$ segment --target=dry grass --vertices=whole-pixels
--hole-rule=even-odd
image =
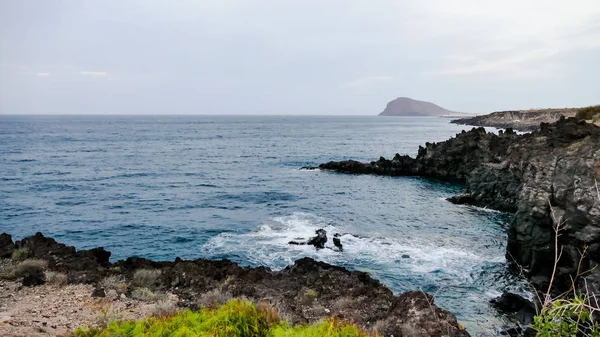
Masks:
[[[228,301],[234,297],[228,292],[224,292],[218,288],[209,291],[201,295],[198,301],[198,304],[205,307],[212,307],[224,304],[228,302]]]
[[[133,276],[132,282],[135,286],[142,287],[151,288],[155,287],[158,282],[161,272],[160,270],[148,269],[140,269],[135,272]]]
[[[100,281],[98,285],[106,290],[115,290],[119,295],[124,293],[127,291],[128,285],[126,281],[123,277],[117,275],[113,275],[106,277]]]
[[[176,304],[172,301],[166,300],[162,300],[164,301],[159,301],[155,304],[154,305],[151,310],[151,315],[157,317],[165,317],[170,316],[177,312],[178,308]]]
[[[59,286],[66,286],[68,282],[68,277],[66,274],[57,272],[47,271],[46,270],[45,275],[46,281],[47,283]]]
[[[157,295],[149,289],[145,287],[139,287],[137,288],[136,288],[132,291],[131,296],[134,299],[139,300],[147,302],[152,302],[156,300],[157,299]]]
[[[118,321],[119,322],[124,320],[124,315],[110,306],[106,306],[99,310],[95,319],[95,325],[101,328],[105,328],[110,323],[114,321]]]
[[[19,263],[14,269],[13,273],[16,278],[21,277],[26,275],[35,273],[40,272],[47,268],[48,263],[46,260],[36,259],[29,259]]]

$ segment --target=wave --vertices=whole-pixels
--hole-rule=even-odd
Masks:
[[[365,266],[378,271],[413,275],[424,274],[434,279],[444,278],[457,282],[463,282],[472,279],[474,269],[486,263],[504,263],[503,255],[492,256],[482,253],[467,241],[458,237],[452,238],[447,235],[426,235],[386,236],[381,233],[363,235],[352,233],[351,228],[336,224],[327,219],[307,213],[295,213],[288,216],[277,217],[248,233],[222,233],[212,238],[203,246],[203,250],[218,256],[241,255],[255,265],[265,265],[275,269],[281,268],[292,263],[296,259],[307,256],[327,262],[364,270]],[[315,229],[324,228],[327,232],[329,238],[325,249],[317,250],[311,245],[289,245],[290,241],[306,240],[314,235]],[[333,249],[332,237],[334,233],[340,233],[344,249],[342,253]]]

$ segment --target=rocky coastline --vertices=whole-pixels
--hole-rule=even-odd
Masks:
[[[44,267],[26,269],[19,278],[9,276],[12,268],[0,268],[0,289],[15,289],[11,291],[0,291],[0,297],[4,300],[12,299],[14,303],[6,306],[0,305],[0,328],[8,337],[12,330],[32,336],[47,336],[50,328],[45,321],[58,319],[44,312],[44,308],[28,309],[21,313],[14,311],[21,292],[50,283],[48,273],[59,273],[64,276],[64,285],[69,287],[79,285],[78,291],[65,291],[61,293],[78,294],[78,302],[85,302],[92,307],[103,302],[129,308],[139,308],[138,304],[130,300],[135,297],[137,279],[141,270],[145,276],[144,284],[156,293],[168,294],[177,308],[197,309],[201,306],[234,298],[247,298],[257,303],[265,301],[276,308],[281,316],[287,318],[290,323],[311,323],[327,317],[334,317],[355,322],[367,330],[376,330],[383,336],[431,336],[469,336],[453,314],[436,306],[433,296],[420,291],[410,291],[395,297],[392,291],[364,272],[352,271],[308,258],[303,258],[280,271],[274,271],[264,267],[242,267],[229,260],[183,260],[178,258],[171,262],[160,262],[134,257],[112,263],[109,260],[111,253],[101,248],[79,250],[56,241],[39,233],[15,242],[4,232],[0,237],[0,262],[7,262],[19,252],[27,252],[28,261],[44,260]],[[18,316],[31,314],[31,310],[39,312],[40,318],[25,322],[20,321]],[[54,324],[54,333],[68,333],[64,328],[74,328],[78,322],[74,319],[61,329]],[[119,296],[107,280],[120,280],[123,285]],[[40,300],[51,294],[37,293],[34,299]],[[48,288],[50,292],[59,292],[58,288]],[[55,315],[58,309],[54,308],[50,313]],[[83,320],[78,324],[92,324]],[[75,312],[83,308],[73,308]],[[11,307],[13,316],[9,315]]]
[[[530,131],[538,129],[541,123],[553,123],[557,121],[562,117],[575,117],[576,113],[579,109],[573,108],[566,108],[562,109],[538,109],[524,110],[502,111],[494,112],[489,114],[465,118],[454,119],[450,123],[461,125],[492,127],[503,129],[510,128],[521,131]]]
[[[466,185],[466,192],[448,199],[452,202],[477,206],[514,213],[508,232],[506,258],[524,274],[535,288],[546,293],[553,273],[555,252],[560,256],[552,284],[552,293],[557,294],[570,290],[574,282],[578,289],[596,294],[600,294],[600,271],[597,266],[600,261],[600,198],[597,185],[600,178],[600,127],[574,118],[561,117],[554,124],[542,123],[539,129],[530,133],[519,135],[510,128],[497,134],[487,132],[482,127],[463,132],[444,142],[426,144],[419,148],[418,155],[414,158],[397,154],[391,161],[384,158],[368,163],[353,161],[331,162],[319,165],[318,169],[343,173],[400,176],[421,176],[456,180]],[[560,232],[555,246],[555,230],[557,226]]]

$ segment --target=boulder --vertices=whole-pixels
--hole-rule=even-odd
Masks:
[[[46,278],[43,269],[39,268],[40,269],[34,269],[30,270],[23,276],[22,283],[23,286],[36,286],[44,284],[46,282]]]
[[[318,249],[326,248],[325,247],[325,245],[327,241],[327,237],[326,232],[324,229],[319,229],[315,231],[316,236],[310,239],[309,238],[308,244],[314,246]]]
[[[0,236],[0,258],[10,258],[15,248],[11,235],[10,235],[6,233],[1,233]]]
[[[336,248],[340,251],[343,251],[343,246],[340,239],[341,235],[339,233],[335,233],[337,234],[334,234],[333,243]]]

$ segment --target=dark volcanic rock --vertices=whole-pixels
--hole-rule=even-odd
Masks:
[[[44,236],[39,232],[32,236],[28,237],[15,243],[15,246],[19,248],[28,248],[30,258],[44,259],[47,260],[50,268],[61,272],[68,273],[70,282],[85,282],[87,283],[97,281],[101,276],[100,269],[109,265],[109,261],[110,253],[102,248],[95,248],[91,250],[84,250],[76,251],[74,247],[56,242],[53,238],[49,238]]]
[[[499,297],[491,301],[492,305],[501,312],[515,318],[520,323],[524,325],[530,324],[533,320],[533,318],[536,314],[536,310],[533,303],[519,295],[507,292],[505,292]]]
[[[338,233],[337,232],[334,236],[333,241],[334,246],[338,248],[339,251],[343,251],[343,246],[340,239],[341,235]]]
[[[11,235],[10,235],[6,233],[1,233],[0,236],[0,258],[10,258],[15,248]]]
[[[308,241],[308,245],[312,245],[319,249],[325,248],[325,245],[327,241],[327,237],[326,232],[324,229],[319,229],[315,231],[316,236],[312,238]]]
[[[454,203],[468,204],[515,213],[508,232],[507,258],[523,267],[532,282],[540,289],[544,290],[552,273],[554,252],[554,227],[559,223],[562,229],[559,244],[562,253],[554,283],[557,291],[566,291],[579,270],[588,272],[587,279],[594,292],[600,293],[600,268],[593,268],[600,260],[600,199],[596,183],[600,178],[600,127],[572,118],[561,118],[554,124],[542,123],[537,131],[519,136],[509,129],[498,135],[488,133],[482,128],[476,128],[443,142],[430,144],[420,147],[416,158],[396,155],[392,161],[381,158],[368,164],[354,161],[331,162],[320,165],[320,169],[346,173],[403,176],[417,175],[441,178],[451,178],[467,183],[466,193],[448,199]],[[586,256],[580,256],[585,248]]]
[[[59,270],[68,272],[71,280],[71,275],[82,272],[95,276],[74,278],[73,282],[97,283],[102,277],[116,274],[130,280],[137,269],[157,269],[161,271],[157,286],[161,290],[167,290],[179,295],[180,304],[193,309],[198,308],[200,295],[215,290],[237,297],[243,296],[255,301],[266,301],[277,306],[280,313],[285,313],[291,323],[313,323],[330,316],[354,321],[365,329],[377,328],[386,335],[400,336],[408,328],[415,332],[414,336],[470,336],[458,324],[454,315],[434,305],[433,297],[422,292],[410,292],[395,297],[392,291],[364,272],[352,271],[308,258],[302,258],[279,272],[263,267],[242,267],[228,260],[215,261],[200,259],[188,261],[177,258],[174,262],[159,262],[133,257],[113,263],[100,263],[106,256],[104,250],[78,251],[39,234],[22,240],[18,244],[35,248],[35,257],[49,260],[49,270]],[[103,288],[96,288],[93,296],[105,295]],[[316,295],[310,302],[305,299],[309,290]],[[98,256],[94,252],[103,252]]]
[[[91,295],[91,297],[98,298],[102,298],[106,297],[106,293],[104,288],[98,287],[94,289]]]

